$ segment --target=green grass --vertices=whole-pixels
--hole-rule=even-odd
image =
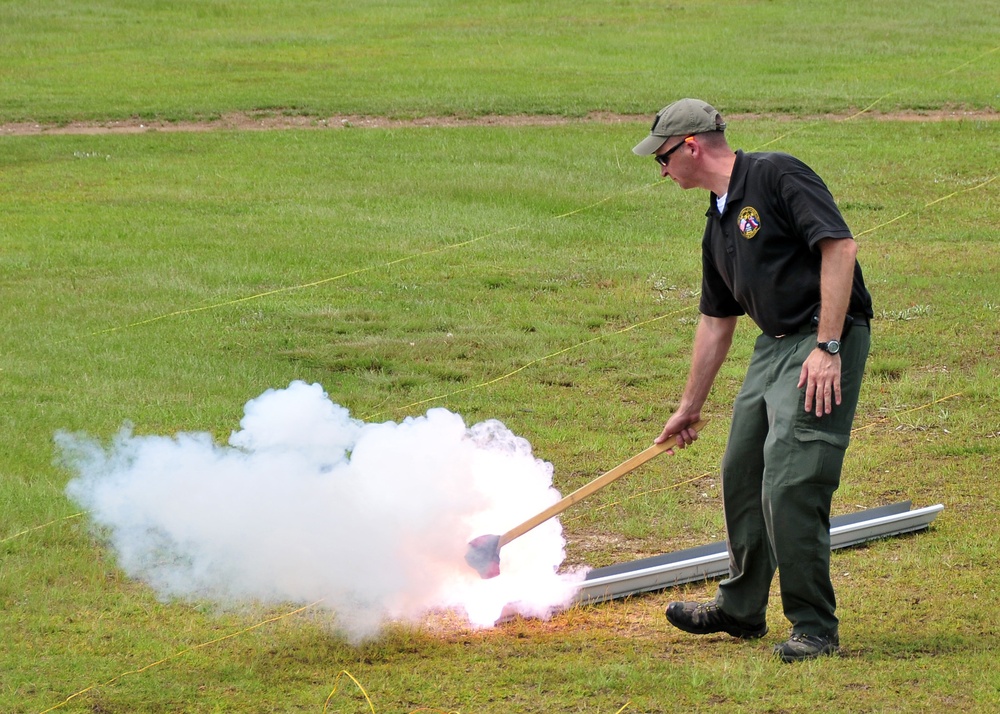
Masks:
[[[442,404],[474,421],[498,417],[556,466],[556,485],[566,493],[642,448],[658,430],[683,384],[698,287],[697,243],[704,197],[656,183],[654,167],[626,153],[644,125],[562,127],[29,137],[6,140],[3,250],[2,485],[6,535],[75,513],[60,492],[68,476],[53,464],[52,435],[58,429],[83,430],[107,438],[129,419],[140,433],[211,432],[223,440],[237,424],[245,400],[295,379],[317,381],[358,417],[399,419]],[[376,642],[353,648],[340,640],[317,613],[290,617],[89,691],[63,707],[64,711],[319,711],[341,668],[358,677],[381,712],[436,706],[464,711],[616,711],[631,700],[634,711],[670,711],[714,705],[804,711],[813,696],[842,708],[981,710],[995,693],[996,578],[988,539],[997,499],[990,485],[996,458],[998,261],[984,208],[996,204],[996,182],[979,188],[998,138],[992,123],[917,124],[864,121],[801,124],[781,147],[804,157],[828,178],[859,238],[866,275],[876,298],[875,345],[854,441],[835,508],[841,513],[903,499],[947,505],[933,531],[836,555],[846,657],[793,670],[770,663],[765,647],[783,634],[777,602],[765,646],[686,638],[664,628],[659,611],[673,592],[566,612],[548,623],[518,621],[478,634],[451,623],[391,629]],[[157,602],[151,592],[122,578],[108,553],[88,536],[85,518],[73,518],[3,542],[3,709],[38,712],[76,692],[283,612],[215,612],[210,608]],[[717,477],[709,476],[675,490],[657,489],[702,474],[713,474],[754,331],[744,324],[709,405],[714,422],[694,450],[649,465],[565,515],[570,562],[601,565],[715,540],[722,536]],[[733,126],[733,143],[753,149],[775,129],[763,119]],[[868,143],[881,147],[864,172],[846,169],[841,157]],[[361,710],[344,679],[332,711]],[[389,158],[402,145],[410,160],[397,169]],[[926,161],[926,137],[935,138],[936,160]],[[711,585],[686,588],[705,597]]]
[[[711,597],[712,583],[559,613],[548,622],[517,620],[480,632],[443,613],[351,646],[322,611],[162,602],[147,588],[126,578],[63,490],[70,475],[54,463],[53,434],[63,428],[109,438],[128,420],[141,435],[205,430],[223,441],[238,424],[246,400],[296,379],[317,382],[361,419],[396,420],[445,405],[471,422],[499,418],[555,467],[555,486],[566,493],[647,446],[680,395],[697,314],[698,248],[706,197],[657,182],[653,163],[630,154],[649,121],[542,126],[0,136],[0,648],[0,712],[321,712],[336,683],[328,712],[369,712],[367,700],[342,671],[356,677],[380,714],[428,707],[465,712],[908,711],[992,712],[1000,695],[995,534],[998,382],[997,122],[981,118],[944,122],[877,121],[863,116],[849,120],[737,118],[728,131],[735,146],[790,151],[814,166],[831,186],[859,240],[864,273],[875,298],[874,345],[836,510],[840,514],[904,499],[946,506],[931,531],[837,552],[833,560],[846,653],[840,658],[788,668],[770,660],[769,647],[786,635],[776,590],[763,643],[692,638],[667,628],[661,612],[669,599]],[[733,112],[841,113],[882,98],[877,109],[996,108],[997,7],[978,0],[961,3],[703,3],[278,3],[0,2],[0,121],[109,121],[126,117],[211,118],[234,111],[416,115],[519,113],[651,112],[682,93],[702,96]],[[722,538],[717,464],[755,330],[743,323],[708,405],[712,423],[694,449],[652,462],[564,515],[568,562],[601,566]]]
[[[230,0],[159,2],[108,0],[0,1],[6,40],[0,46],[0,122],[213,117],[229,111],[263,111],[324,117],[337,113],[403,116],[530,113],[581,115],[597,110],[648,114],[672,96],[708,96],[729,110],[825,113],[865,107],[880,99],[878,110],[996,107],[997,43],[1000,9],[989,0],[942,4],[934,1],[844,3],[833,0],[758,2],[735,0],[674,4],[645,0],[454,2],[447,0],[237,2]]]

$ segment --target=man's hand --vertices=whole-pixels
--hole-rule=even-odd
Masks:
[[[682,449],[694,442],[698,437],[697,431],[688,427],[699,421],[700,416],[677,412],[668,419],[661,434],[654,440],[655,444],[665,443],[673,434],[675,439],[676,447]],[[673,447],[667,451],[673,455]]]
[[[804,407],[806,412],[814,412],[817,418],[832,412],[834,404],[841,405],[841,359],[839,355],[832,355],[816,347],[809,355],[803,364],[797,387],[806,387]]]

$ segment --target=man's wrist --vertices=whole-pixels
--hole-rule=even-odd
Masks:
[[[816,348],[831,355],[836,355],[840,353],[841,344],[839,340],[835,339],[817,342]]]

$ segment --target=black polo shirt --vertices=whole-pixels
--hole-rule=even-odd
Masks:
[[[820,306],[820,254],[817,243],[824,238],[843,239],[853,237],[824,182],[807,165],[790,155],[779,153],[746,153],[737,150],[724,213],[719,214],[716,195],[712,193],[702,245],[703,273],[700,309],[703,314],[715,317],[728,317],[748,314],[765,334],[776,336],[793,332],[809,322]],[[872,302],[856,261],[849,313],[872,316]]]

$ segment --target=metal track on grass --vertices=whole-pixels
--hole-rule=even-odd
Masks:
[[[720,542],[672,553],[591,570],[578,591],[574,603],[591,604],[670,587],[681,584],[728,575],[729,558],[725,542]],[[945,507],[940,504],[911,511],[910,500],[831,519],[831,549],[853,546],[866,541],[926,529]]]

